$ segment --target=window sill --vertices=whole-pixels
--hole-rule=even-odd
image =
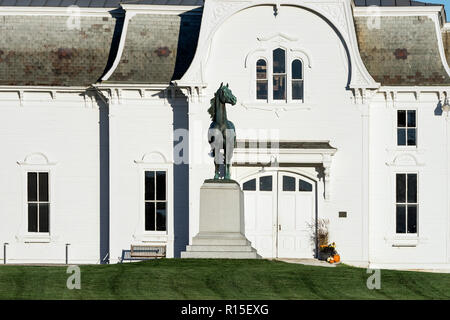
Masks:
[[[391,152],[400,152],[404,151],[409,152],[415,152],[421,154],[425,152],[425,150],[416,146],[398,146],[391,148],[387,148],[386,151]]]
[[[21,235],[23,236],[17,238],[20,242],[29,243],[49,243],[53,240],[49,233],[37,234],[39,233],[29,233],[31,234]]]
[[[137,235],[133,235],[133,237],[135,241],[144,242],[167,242],[168,240],[168,235],[166,231],[147,231],[145,232]]]
[[[396,235],[392,237],[385,237],[385,241],[390,245],[393,247],[401,248],[404,247],[416,247],[421,243],[426,242],[426,239],[418,236],[419,235]]]

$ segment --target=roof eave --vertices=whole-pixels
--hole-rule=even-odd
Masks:
[[[201,13],[203,6],[193,6],[171,5],[150,5],[122,3],[119,5],[126,11],[131,13],[154,14],[169,14],[196,13]]]

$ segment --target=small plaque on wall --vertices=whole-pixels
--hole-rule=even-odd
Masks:
[[[347,212],[345,211],[339,211],[339,218],[346,218],[347,216]]]

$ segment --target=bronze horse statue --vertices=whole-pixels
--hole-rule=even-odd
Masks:
[[[208,141],[211,146],[211,151],[210,155],[214,157],[215,169],[215,174],[214,179],[220,179],[219,169],[221,164],[224,164],[224,158],[225,162],[224,179],[230,179],[230,167],[233,150],[236,145],[236,138],[235,127],[233,123],[227,119],[226,108],[226,102],[234,106],[238,100],[236,98],[232,93],[227,84],[225,87],[222,82],[219,88],[215,93],[214,98],[210,99],[211,105],[208,111],[211,117],[212,122],[208,131]],[[220,153],[221,149],[223,149],[223,155]]]

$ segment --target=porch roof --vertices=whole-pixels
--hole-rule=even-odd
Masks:
[[[271,167],[278,167],[315,166],[323,167],[323,179],[325,187],[324,196],[326,200],[330,200],[330,176],[332,160],[333,155],[337,152],[337,148],[332,147],[329,141],[325,140],[311,141],[267,141],[245,140],[237,140],[237,146],[234,150],[232,166],[244,166]]]
[[[331,146],[329,141],[268,141],[246,140],[237,140],[237,147],[240,148],[249,149],[253,148],[260,149],[323,149],[338,150]]]

